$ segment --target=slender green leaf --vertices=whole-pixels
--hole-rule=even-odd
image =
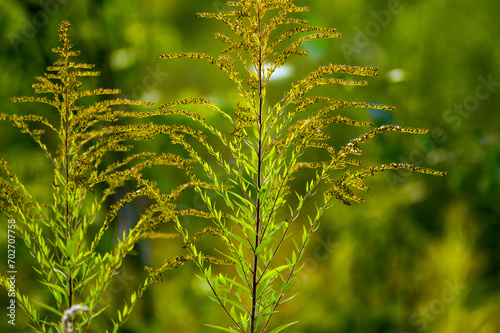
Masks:
[[[210,324],[204,324],[205,326],[217,329],[223,331],[232,333],[237,332],[236,330],[232,329],[225,328],[223,327]]]
[[[64,316],[62,315],[64,314],[60,311],[54,308],[43,302],[39,301],[35,299],[32,299],[33,302],[42,307],[46,309],[60,317]]]
[[[299,322],[297,321],[294,322],[282,325],[276,328],[269,332],[270,333],[276,333],[280,332],[285,329]]]

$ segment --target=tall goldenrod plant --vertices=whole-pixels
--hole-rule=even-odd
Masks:
[[[190,162],[173,154],[158,154],[153,152],[125,153],[132,149],[134,141],[152,139],[155,134],[165,132],[167,127],[146,123],[128,124],[124,121],[142,118],[159,112],[130,111],[130,107],[148,105],[152,103],[118,98],[106,98],[106,96],[121,94],[118,89],[100,89],[85,90],[79,78],[96,76],[100,73],[93,70],[94,65],[76,62],[76,58],[80,52],[73,49],[68,32],[71,23],[64,21],[59,26],[59,47],[52,49],[59,57],[43,76],[37,77],[33,89],[42,97],[19,97],[10,99],[15,103],[41,103],[50,106],[55,114],[45,114],[41,111],[36,114],[0,114],[0,120],[8,121],[28,135],[44,153],[53,171],[52,184],[47,184],[47,190],[52,192],[52,200],[47,202],[31,193],[4,159],[0,157],[0,209],[17,227],[16,234],[27,247],[35,263],[33,269],[37,273],[40,285],[50,291],[50,297],[39,300],[27,295],[20,280],[14,289],[5,275],[0,276],[0,283],[8,290],[14,290],[17,308],[26,311],[34,332],[77,332],[104,331],[101,327],[91,330],[93,319],[105,309],[99,301],[122,264],[125,257],[140,240],[150,237],[171,237],[157,232],[159,223],[168,221],[174,216],[191,213],[187,211],[178,211],[172,202],[190,185],[181,185],[167,195],[160,193],[154,181],[145,179],[141,173],[146,168],[163,165],[179,167]],[[104,236],[110,225],[116,221],[119,209],[139,197],[149,198],[150,205],[142,214],[134,227],[123,232],[114,244],[108,244]],[[113,321],[113,331],[117,331],[128,317],[139,298],[154,279],[149,276],[130,297]],[[161,275],[165,269],[181,266],[187,258],[180,256],[170,260],[155,273]],[[92,96],[102,100],[90,105],[85,105],[85,99]],[[115,160],[106,156],[122,154],[126,156]],[[118,193],[122,198],[117,201],[113,200]]]
[[[324,65],[289,86],[286,90],[279,92],[271,84],[276,73],[293,55],[304,56],[309,52],[301,48],[302,44],[315,39],[339,38],[340,34],[335,29],[312,26],[298,14],[309,11],[307,7],[298,6],[291,0],[244,0],[227,2],[228,9],[217,13],[199,13],[198,17],[214,19],[224,24],[230,33],[216,33],[214,37],[226,45],[220,56],[198,53],[177,53],[161,55],[161,59],[187,58],[204,60],[222,70],[233,83],[241,98],[233,107],[226,110],[203,98],[193,98],[167,103],[159,107],[162,112],[183,115],[202,127],[203,131],[196,131],[187,125],[171,128],[170,136],[174,142],[180,144],[202,167],[205,175],[196,172],[196,168],[186,168],[189,176],[211,215],[214,226],[204,228],[190,237],[188,227],[177,219],[177,225],[184,238],[184,244],[202,273],[201,277],[208,284],[212,299],[220,305],[232,321],[232,327],[207,325],[228,332],[279,332],[293,324],[289,323],[271,329],[271,320],[285,300],[285,296],[301,267],[300,261],[313,233],[318,229],[321,218],[327,210],[337,202],[350,205],[352,201],[363,202],[356,190],[368,190],[366,179],[381,171],[405,169],[433,175],[444,175],[440,172],[408,164],[394,163],[367,166],[361,158],[363,144],[383,132],[426,133],[424,129],[387,125],[376,127],[372,123],[348,118],[341,113],[344,108],[355,108],[393,110],[392,106],[340,100],[332,96],[314,94],[318,87],[334,85],[363,86],[368,82],[358,78],[378,75],[376,68],[334,64]],[[234,272],[212,273],[211,263],[206,261],[198,244],[193,241],[208,233],[219,234],[226,245],[216,249],[234,264]],[[367,127],[367,131],[338,146],[332,144],[336,126]],[[195,104],[221,115],[226,123],[219,126],[210,123],[201,115],[185,109]],[[300,172],[307,180],[302,188],[291,188],[291,181]],[[216,200],[210,189],[198,186],[206,175],[215,186]],[[310,200],[316,208],[311,215],[304,208]],[[292,234],[292,230],[301,230],[301,235]],[[274,100],[269,96],[281,96]]]

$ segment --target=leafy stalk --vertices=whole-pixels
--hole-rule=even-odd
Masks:
[[[199,195],[206,205],[215,226],[206,228],[189,238],[189,228],[176,219],[177,228],[184,238],[186,248],[202,272],[201,278],[209,285],[212,299],[221,306],[234,325],[228,328],[212,325],[207,326],[230,332],[254,333],[266,331],[301,267],[300,260],[304,255],[312,234],[318,229],[322,215],[338,201],[347,205],[365,200],[354,191],[369,189],[366,183],[367,178],[386,170],[407,169],[425,174],[442,175],[446,173],[408,164],[395,163],[367,166],[361,158],[363,144],[382,133],[393,132],[421,134],[428,132],[422,129],[389,125],[373,127],[373,123],[349,118],[341,114],[344,108],[395,110],[393,106],[341,100],[315,93],[318,87],[336,85],[365,86],[368,82],[362,78],[377,75],[377,68],[334,64],[323,65],[294,83],[286,91],[279,91],[272,85],[274,72],[289,62],[291,56],[305,56],[308,52],[301,48],[303,44],[315,39],[337,38],[341,36],[335,29],[312,26],[299,15],[308,12],[309,8],[297,6],[292,0],[244,0],[226,2],[229,9],[216,13],[199,13],[198,17],[214,19],[224,24],[231,34],[216,33],[215,37],[227,46],[219,56],[197,53],[174,53],[161,55],[160,59],[190,58],[203,60],[220,69],[233,83],[241,97],[231,110],[224,110],[203,98],[195,98],[165,103],[158,108],[161,113],[182,115],[203,128],[200,132],[184,125],[171,128],[170,136],[173,142],[182,146],[203,171],[191,166],[185,169]],[[235,265],[233,274],[213,273],[211,263],[205,259],[201,248],[192,240],[200,238],[200,234],[214,233],[220,236],[225,245],[216,249]],[[372,127],[373,128],[336,148],[331,137],[332,126]],[[222,115],[230,129],[209,124],[201,114],[189,112],[189,106],[195,104]],[[305,188],[292,190],[294,177],[299,176],[306,180]],[[316,213],[309,215],[303,207],[312,204],[316,205]],[[276,333],[295,323],[289,323],[274,328],[271,332]],[[208,183],[214,184],[212,188],[200,185]],[[302,228],[302,236],[294,234]],[[215,191],[216,199],[208,192]]]
[[[230,332],[234,330],[244,333],[264,332],[301,267],[300,263],[312,235],[318,228],[321,217],[336,199],[349,206],[352,201],[364,201],[350,189],[368,190],[364,180],[376,172],[392,169],[410,169],[417,172],[440,175],[445,173],[411,165],[395,163],[364,167],[364,161],[350,157],[362,155],[362,144],[383,132],[425,133],[426,130],[387,125],[374,128],[337,149],[332,146],[328,128],[335,123],[362,127],[373,126],[371,122],[362,122],[340,115],[340,109],[350,107],[394,110],[392,106],[337,100],[328,96],[313,96],[314,88],[325,85],[341,85],[364,86],[367,81],[331,77],[335,74],[358,76],[375,76],[377,68],[330,64],[321,67],[293,84],[273,105],[269,86],[274,72],[286,63],[291,55],[308,55],[300,46],[313,39],[341,37],[334,29],[310,26],[306,20],[298,18],[292,14],[307,12],[309,8],[296,6],[292,1],[262,0],[226,2],[233,9],[216,13],[199,13],[199,17],[211,18],[223,22],[235,37],[217,33],[215,37],[228,45],[220,57],[199,53],[163,54],[160,59],[188,58],[205,60],[222,70],[234,83],[242,98],[236,105],[232,114],[203,99],[197,98],[163,104],[158,109],[165,113],[183,115],[204,127],[203,133],[184,126],[178,126],[169,133],[175,143],[180,144],[203,169],[222,202],[221,206],[207,194],[208,189],[201,186],[200,175],[191,168],[185,170],[209,210],[217,231],[227,248],[217,250],[235,265],[235,275],[212,274],[210,263],[206,261],[195,243],[190,240],[187,228],[177,221],[177,226],[185,240],[186,247],[195,260],[211,290],[212,297],[232,320],[234,327],[226,328],[214,325],[208,326]],[[198,104],[220,112],[233,127],[229,135],[207,123],[201,115],[173,106]],[[293,206],[287,202],[294,176],[305,169],[316,170],[316,175],[307,181],[305,190],[294,193],[298,200]],[[303,208],[312,198],[318,209],[314,216],[303,215]],[[311,162],[303,157],[310,151],[315,151],[323,160]],[[299,240],[291,236],[296,224],[302,225],[303,233]],[[207,135],[212,135],[220,141],[220,146],[213,146],[207,139]],[[313,199],[313,194],[323,191],[323,204]],[[276,333],[295,323],[290,323],[275,328],[272,332]],[[287,254],[285,244],[292,242],[294,249]],[[235,69],[238,64],[247,71],[242,75]],[[224,184],[218,179],[224,173],[229,182]],[[285,260],[286,264],[277,265],[278,259]],[[245,145],[250,153],[243,152]],[[205,148],[206,155],[198,146]]]
[[[147,168],[172,166],[183,167],[191,162],[176,155],[152,152],[142,152],[116,159],[117,156],[132,150],[134,141],[151,140],[155,134],[170,132],[169,127],[150,123],[123,125],[122,120],[132,120],[157,115],[159,111],[126,111],[122,108],[152,105],[148,102],[106,97],[121,94],[118,89],[103,89],[84,90],[80,78],[99,76],[93,65],[74,61],[81,52],[74,50],[69,38],[70,23],[64,20],[59,27],[59,47],[52,49],[59,57],[33,85],[34,91],[44,97],[17,97],[10,100],[15,103],[43,103],[57,113],[58,117],[45,116],[41,110],[38,114],[0,114],[0,120],[6,120],[29,136],[45,154],[53,170],[52,184],[46,187],[52,190],[52,198],[38,197],[32,194],[9,166],[6,160],[0,157],[0,211],[16,221],[18,235],[22,238],[35,263],[33,269],[39,276],[40,285],[49,291],[50,297],[39,300],[27,297],[16,290],[16,300],[31,320],[31,327],[38,332],[90,332],[94,319],[106,309],[99,301],[123,263],[126,256],[143,239],[157,237],[160,223],[170,221],[176,216],[199,213],[195,211],[179,211],[173,202],[189,184],[182,185],[167,195],[161,194],[155,182],[144,178],[142,171]],[[102,243],[102,238],[112,223],[117,222],[118,211],[125,205],[141,197],[148,198],[150,204],[133,227],[119,236],[114,247]],[[118,313],[118,320],[113,324],[115,332],[130,315],[135,304],[150,284],[167,269],[177,267],[184,257],[179,257],[166,263],[147,279]],[[125,191],[123,198],[108,206],[111,197]],[[90,105],[84,104],[85,98],[93,96],[102,100]],[[11,286],[4,276],[0,276],[0,283],[7,289]],[[106,162],[108,156],[116,158],[114,162]],[[98,250],[99,244],[104,250]]]

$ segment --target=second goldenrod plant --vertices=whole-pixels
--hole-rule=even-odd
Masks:
[[[341,37],[335,29],[313,26],[300,17],[308,8],[295,5],[292,0],[244,0],[227,2],[228,10],[215,13],[200,13],[198,17],[214,19],[225,25],[230,34],[216,33],[215,37],[227,46],[220,56],[198,53],[175,53],[162,55],[161,59],[187,58],[204,60],[222,70],[233,83],[241,98],[232,108],[226,110],[201,97],[166,103],[159,108],[164,113],[179,114],[191,119],[204,129],[198,132],[187,126],[177,126],[170,131],[171,139],[182,146],[203,168],[204,176],[189,167],[186,171],[210,213],[214,226],[203,228],[191,237],[187,227],[178,219],[178,229],[183,235],[186,247],[202,273],[202,279],[208,284],[212,299],[220,305],[232,321],[232,327],[210,326],[228,332],[266,332],[277,333],[295,323],[290,323],[272,328],[271,320],[278,310],[301,267],[300,263],[312,235],[317,230],[323,214],[337,202],[350,205],[352,201],[363,202],[355,190],[368,190],[366,179],[381,171],[404,169],[435,175],[444,173],[408,164],[394,163],[366,166],[361,157],[363,144],[384,132],[426,133],[426,130],[390,125],[375,127],[372,123],[349,118],[341,114],[344,108],[354,108],[392,110],[391,106],[341,100],[331,96],[314,94],[318,87],[331,85],[362,86],[368,84],[362,77],[376,76],[377,68],[332,64],[321,66],[280,93],[270,86],[277,71],[286,64],[291,56],[303,56],[309,53],[300,47],[309,40]],[[193,241],[208,233],[219,234],[226,246],[216,249],[235,265],[232,273],[214,273],[198,245]],[[333,145],[335,126],[367,127],[366,131],[341,145]],[[187,110],[194,103],[221,115],[226,124],[219,127],[209,123],[202,115]],[[292,190],[291,181],[302,172],[306,172],[300,177],[308,177],[303,188]],[[217,198],[207,189],[200,186],[205,175],[214,184]],[[304,208],[309,200],[316,206],[315,213],[309,214]],[[292,230],[302,230],[300,235],[292,235]]]
[[[107,308],[99,301],[115,276],[119,271],[125,257],[144,238],[170,237],[157,231],[159,224],[179,215],[190,214],[196,211],[179,211],[173,202],[190,184],[180,185],[167,195],[160,193],[154,181],[143,178],[142,170],[156,166],[171,166],[185,168],[189,161],[172,154],[151,152],[129,153],[135,141],[152,139],[155,134],[168,132],[166,126],[144,123],[123,124],[123,121],[144,118],[159,111],[142,112],[128,109],[150,103],[106,96],[121,94],[118,89],[100,89],[85,90],[79,78],[98,76],[99,72],[93,70],[94,65],[76,62],[79,51],[74,50],[69,38],[70,23],[65,21],[60,24],[59,37],[60,46],[52,50],[59,56],[44,76],[39,76],[33,87],[39,97],[20,97],[10,99],[15,103],[40,103],[48,105],[55,114],[48,114],[41,110],[34,114],[0,114],[0,120],[8,121],[28,135],[43,152],[53,170],[52,183],[46,184],[50,195],[43,197],[33,194],[3,158],[0,158],[0,211],[16,224],[18,239],[23,241],[34,261],[34,268],[41,288],[47,288],[43,298],[28,294],[21,280],[15,286],[16,307],[25,311],[30,321],[29,326],[36,332],[104,332],[104,327],[94,328],[94,319]],[[108,243],[105,235],[110,225],[116,221],[119,209],[139,197],[147,197],[150,204],[132,228],[123,232],[113,245]],[[144,281],[125,303],[121,300],[117,318],[113,322],[112,328],[115,333],[129,316],[134,306],[147,287],[168,269],[180,266],[189,258],[179,256],[169,260]],[[8,291],[14,289],[6,276],[1,275],[0,282]],[[102,99],[88,106],[85,102],[85,98]],[[118,192],[123,197],[115,202],[114,197]],[[23,329],[27,323],[17,323]],[[109,155],[115,156],[114,160],[109,161]],[[117,159],[119,153],[127,154]]]

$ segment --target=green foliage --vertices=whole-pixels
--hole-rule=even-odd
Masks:
[[[210,213],[215,227],[204,229],[193,237],[189,237],[189,229],[176,219],[178,230],[182,233],[186,247],[194,259],[211,291],[211,298],[221,306],[233,323],[233,327],[208,326],[229,332],[279,332],[294,323],[287,324],[271,329],[271,320],[281,304],[288,300],[284,297],[302,267],[300,263],[312,235],[318,229],[321,217],[337,200],[347,205],[364,200],[354,191],[368,189],[365,179],[385,170],[406,170],[439,176],[445,173],[404,163],[395,163],[367,166],[361,158],[363,144],[384,132],[394,132],[424,134],[427,130],[391,125],[374,127],[373,123],[352,119],[342,114],[343,109],[352,108],[394,110],[392,106],[340,100],[322,94],[320,88],[334,85],[353,86],[365,86],[367,82],[356,77],[376,76],[377,68],[330,64],[323,66],[295,82],[275,101],[271,96],[279,95],[273,85],[273,74],[287,63],[291,55],[308,55],[300,46],[311,40],[341,37],[335,29],[312,26],[298,14],[307,12],[309,8],[296,6],[291,0],[246,0],[226,3],[232,9],[214,13],[199,13],[198,17],[215,19],[225,24],[231,34],[216,33],[215,37],[227,45],[220,56],[197,53],[174,53],[161,55],[161,59],[187,58],[204,60],[222,70],[233,83],[241,98],[230,112],[205,99],[193,98],[163,104],[159,108],[160,112],[183,115],[203,127],[202,131],[186,126],[172,127],[169,134],[173,142],[180,144],[203,169],[205,176],[190,166],[185,169],[187,173]],[[232,273],[212,273],[211,264],[194,241],[206,233],[219,234],[226,246],[216,249],[235,265]],[[335,133],[334,125],[373,128],[337,147],[330,133]],[[174,107],[198,105],[221,115],[227,125],[216,128],[197,113]],[[298,173],[306,180],[303,190],[291,193],[291,184]],[[206,176],[212,184],[218,199],[214,199],[212,189],[207,189],[201,179]],[[305,208],[309,201],[316,207],[313,214]],[[285,244],[292,244],[292,251],[287,253]],[[299,237],[293,230],[302,232]]]
[[[499,112],[498,83],[500,79],[499,47],[494,41],[500,24],[495,15],[500,11],[500,2],[493,0],[475,2],[459,0],[448,6],[443,1],[343,1],[309,0],[295,2],[312,7],[308,17],[315,26],[335,26],[342,35],[342,39],[313,41],[302,46],[311,53],[308,57],[290,57],[283,71],[276,72],[268,97],[273,98],[288,84],[328,62],[381,67],[378,76],[366,78],[370,85],[361,89],[348,86],[323,87],[317,91],[336,98],[398,105],[397,112],[347,108],[343,115],[359,120],[429,128],[432,132],[426,135],[382,134],[363,145],[363,159],[370,165],[393,161],[451,171],[448,177],[412,176],[411,170],[385,171],[367,180],[371,190],[364,204],[338,205],[324,214],[321,226],[311,239],[303,259],[304,267],[287,293],[299,295],[279,309],[285,311],[271,321],[277,326],[298,320],[291,332],[456,332],[462,331],[496,333],[500,324],[498,271],[500,267],[500,204],[500,153]],[[224,5],[224,1],[98,1],[7,1],[0,2],[3,37],[0,41],[0,63],[2,67],[0,113],[37,114],[49,108],[39,103],[9,104],[8,96],[32,96],[31,83],[53,59],[52,46],[57,46],[57,26],[62,20],[69,19],[75,48],[82,49],[81,62],[93,63],[104,73],[84,81],[87,88],[121,88],[123,97],[158,102],[201,95],[215,101],[219,107],[230,111],[239,97],[223,73],[203,60],[156,61],[155,56],[167,52],[199,51],[217,57],[221,44],[209,35],[215,31],[227,33],[218,20],[199,20],[193,14],[194,5],[201,11],[217,11]],[[119,331],[128,332],[205,332],[204,322],[226,326],[226,314],[203,295],[205,285],[190,278],[197,270],[194,264],[186,263],[181,270],[166,272],[164,285],[153,285],[135,307],[133,314]],[[50,202],[52,172],[48,161],[28,136],[6,122],[0,122],[0,153],[31,193],[43,202]],[[179,254],[175,245],[183,242],[180,237],[170,240],[147,240],[138,247],[139,256],[127,258],[102,299],[109,306],[92,325],[109,320],[143,278],[141,263],[152,266]],[[47,288],[39,288],[38,275],[31,268],[33,260],[18,237],[16,258],[19,270],[17,287],[31,299],[48,300]],[[104,236],[99,250],[111,245],[115,225],[136,221],[145,201],[140,200],[123,208]],[[155,167],[145,173],[166,191],[174,187],[182,171]],[[138,142],[134,151],[179,151],[180,147],[170,147],[167,137],[156,136],[154,141]],[[453,302],[437,306],[446,281],[468,286]],[[339,147],[365,129],[332,125],[336,133],[330,133]],[[29,331],[27,316],[19,307],[15,329],[6,320],[0,321],[0,331]],[[183,209],[203,207],[189,188],[175,203]],[[210,225],[210,220],[189,219],[190,236]],[[291,191],[298,191],[305,185],[303,179],[315,170],[302,170],[291,184]],[[218,115],[202,112],[209,123],[219,129],[227,128]],[[206,236],[196,244],[201,246],[217,240],[218,236]],[[47,311],[34,304],[43,320]],[[0,248],[7,248],[4,228]],[[9,304],[4,292],[0,304]],[[84,102],[92,103],[97,98],[89,97]],[[219,172],[220,181],[228,181]],[[0,263],[1,272],[8,270]]]
[[[91,65],[74,61],[80,52],[73,49],[68,33],[71,24],[64,20],[59,27],[59,47],[52,49],[59,57],[33,85],[34,91],[44,97],[19,97],[10,99],[15,103],[40,103],[50,105],[58,117],[51,114],[0,114],[0,119],[8,121],[28,135],[45,154],[53,170],[52,185],[51,202],[44,202],[32,194],[8,165],[6,159],[0,158],[1,179],[0,208],[3,213],[17,222],[18,233],[26,245],[35,262],[34,271],[38,274],[40,285],[50,292],[51,297],[43,300],[31,299],[17,288],[16,295],[18,304],[28,315],[35,332],[86,332],[91,330],[93,320],[105,309],[98,302],[119,270],[125,257],[141,239],[168,236],[156,233],[159,223],[168,221],[174,216],[192,213],[178,210],[173,202],[190,184],[182,185],[167,195],[161,194],[154,182],[143,177],[142,170],[155,166],[184,167],[190,162],[173,154],[141,153],[129,154],[111,163],[107,162],[107,155],[131,151],[134,141],[151,140],[155,134],[165,132],[167,127],[147,123],[123,124],[124,120],[144,118],[158,112],[129,111],[128,107],[148,105],[152,103],[118,98],[106,98],[87,106],[81,102],[87,98],[121,94],[118,89],[104,89],[84,90],[79,78],[100,75]],[[122,207],[140,197],[149,198],[150,204],[132,229],[125,231],[114,247],[106,246],[103,237]],[[118,321],[113,321],[115,332],[129,316],[134,306],[145,290],[156,279],[154,275],[145,279],[118,313]],[[154,274],[162,274],[165,269],[177,267],[186,257],[175,257]],[[124,190],[125,195],[108,208],[109,200]],[[1,284],[7,288],[11,285],[5,276],[1,276]]]

